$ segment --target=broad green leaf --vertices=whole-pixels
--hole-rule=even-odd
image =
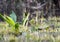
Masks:
[[[13,10],[12,13],[11,12],[10,16],[14,21],[15,23],[17,21],[17,17],[15,13],[14,12]]]

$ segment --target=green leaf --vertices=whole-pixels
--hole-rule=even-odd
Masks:
[[[0,13],[0,18],[5,19],[3,20],[7,19],[1,14]]]
[[[6,23],[8,20],[8,23],[12,26],[16,25],[15,24],[15,23],[12,18],[11,18],[8,16],[6,16],[6,21],[7,19]]]
[[[14,23],[13,19],[6,15],[4,16],[0,14],[0,17],[5,20],[5,23],[6,21],[9,25],[14,26],[15,25],[15,21]]]
[[[28,19],[30,15],[31,14],[25,14],[28,15],[24,18],[23,22],[23,26],[24,26]]]
[[[10,16],[14,21],[15,23],[17,21],[17,17],[15,13],[14,12],[13,10],[12,13],[11,12]]]
[[[18,29],[20,24],[18,23],[15,24],[15,29]]]

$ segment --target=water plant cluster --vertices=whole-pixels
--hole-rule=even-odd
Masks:
[[[36,17],[35,17],[30,20],[29,19],[30,14],[29,13],[25,14],[27,13],[23,14],[23,17],[22,22],[17,22],[17,18],[16,14],[12,11],[13,12],[9,15],[11,16],[8,16],[4,14],[5,15],[0,14],[0,19],[1,17],[4,21],[5,22],[0,22],[0,42],[60,42],[60,33],[59,35],[60,29],[60,24],[59,20],[60,22],[60,17],[48,17],[48,19],[44,18],[43,16],[40,18],[39,19],[37,14]]]

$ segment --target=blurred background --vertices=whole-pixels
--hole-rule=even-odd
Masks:
[[[50,17],[55,16],[60,16],[60,0],[0,0],[0,13],[9,15],[11,12],[12,11],[14,11],[18,17],[18,21],[22,21],[21,20],[23,16],[22,17],[23,13],[28,12],[31,14],[30,18],[31,18],[36,15],[36,13],[37,11],[39,15],[41,18],[41,14],[46,18],[49,16],[52,16]],[[43,13],[44,14],[42,14],[42,13]],[[21,18],[21,19],[20,20],[20,18]]]

